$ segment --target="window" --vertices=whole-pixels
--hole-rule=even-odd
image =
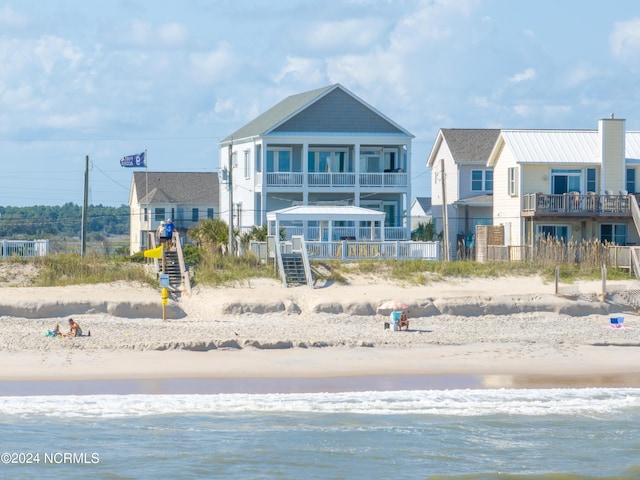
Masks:
[[[375,150],[362,150],[360,153],[360,171],[363,173],[382,173],[381,164],[381,151],[377,149]]]
[[[161,221],[165,220],[165,208],[155,208],[154,215],[154,220],[158,222]]]
[[[250,178],[250,154],[249,150],[245,150],[244,153],[244,170],[245,178],[248,179]]]
[[[570,231],[569,226],[565,225],[538,225],[536,230],[538,240],[545,240],[549,238],[560,240],[567,242],[569,239]]]
[[[347,151],[345,150],[317,149],[310,149],[308,153],[308,172],[315,173],[331,172],[336,173],[352,172],[353,170],[348,158]]]
[[[517,171],[516,167],[512,167],[508,169],[508,194],[511,196],[517,196],[518,192],[517,187]]]
[[[285,150],[269,149],[267,152],[267,172],[291,172],[291,152],[289,149]]]
[[[143,210],[143,221],[146,222],[148,221],[148,209],[146,206]]]
[[[471,170],[471,191],[486,191],[491,192],[493,189],[493,170]]]
[[[563,194],[571,192],[581,192],[581,170],[577,169],[551,169],[551,180],[552,194]]]
[[[212,208],[207,208],[207,218],[209,219],[213,219],[214,217],[214,209]]]
[[[256,145],[255,148],[255,171],[258,172],[262,172],[262,146],[260,145]]]
[[[586,191],[589,192],[597,192],[597,184],[596,169],[594,168],[587,168],[586,171],[587,180],[586,183]]]
[[[626,171],[626,189],[628,193],[636,193],[636,172],[635,168],[627,168]]]
[[[600,238],[601,242],[615,243],[617,245],[622,246],[626,245],[627,241],[627,224],[600,224]]]
[[[192,212],[191,219],[193,222],[198,222],[199,218],[199,212],[198,208],[192,208]]]

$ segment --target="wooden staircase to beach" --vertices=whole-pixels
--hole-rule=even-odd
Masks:
[[[288,285],[303,285],[307,284],[307,281],[302,254],[298,253],[282,253],[282,263],[285,276]]]
[[[161,273],[169,274],[169,283],[172,288],[176,289],[181,286],[182,280],[182,275],[177,251],[173,250],[164,250],[164,256],[163,261],[161,267]]]

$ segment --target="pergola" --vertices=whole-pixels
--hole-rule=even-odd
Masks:
[[[268,229],[269,235],[275,235],[274,231],[279,232],[282,223],[295,222],[303,222],[304,228],[307,232],[308,222],[314,221],[321,225],[323,223],[328,227],[328,239],[333,239],[334,222],[355,222],[355,239],[360,240],[360,222],[368,222],[368,228],[372,230],[378,228],[380,240],[384,242],[384,227],[385,213],[379,211],[353,206],[322,206],[300,205],[277,210],[267,213]],[[378,227],[376,225],[378,221]]]

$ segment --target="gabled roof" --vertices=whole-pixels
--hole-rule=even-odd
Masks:
[[[428,159],[427,166],[432,168],[437,159],[438,153],[443,143],[446,143],[456,164],[469,163],[481,165],[486,165],[487,161],[500,134],[500,129],[457,129],[440,129],[437,137]]]
[[[488,166],[494,166],[502,150],[507,147],[512,154],[516,163],[521,164],[600,164],[601,160],[600,154],[599,135],[598,130],[503,130],[488,162]],[[625,155],[627,160],[633,160],[640,159],[640,132],[625,132]]]
[[[592,130],[503,130],[489,161],[489,165],[493,166],[497,160],[499,151],[506,146],[513,155],[516,163],[523,164],[576,163],[600,163],[598,131]]]
[[[432,198],[430,197],[416,197],[412,203],[413,204],[419,204],[423,212],[426,213],[432,208]]]
[[[289,96],[228,136],[220,143],[221,147],[227,145],[233,141],[238,142],[271,134],[322,133],[363,133],[414,137],[410,133],[379,112],[339,84],[335,84],[311,91]]]
[[[133,173],[132,186],[135,186],[138,204],[160,204],[164,203],[181,204],[195,204],[218,205],[219,201],[219,185],[217,173],[211,172],[147,172],[139,171]]]

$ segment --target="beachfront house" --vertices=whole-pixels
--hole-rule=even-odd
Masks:
[[[200,221],[207,218],[219,218],[219,189],[218,174],[213,172],[154,172],[138,171],[133,173],[129,199],[130,213],[130,253],[132,254],[149,248],[149,233],[155,232],[161,222],[171,218],[177,229],[183,236],[188,229],[197,226]]]
[[[415,197],[412,202],[410,211],[411,223],[413,229],[415,230],[419,224],[426,224],[432,221],[432,216],[431,197]]]
[[[449,258],[455,258],[459,249],[472,244],[476,225],[492,225],[493,217],[492,211],[494,184],[493,167],[486,164],[500,133],[500,129],[464,129],[446,128],[439,131],[427,161],[427,167],[431,168],[431,210],[436,232],[444,234],[444,224],[447,223],[447,235],[442,235],[449,240]]]
[[[552,237],[564,240],[599,240],[603,242],[614,242],[618,245],[638,245],[640,240],[632,212],[640,186],[640,132],[626,132],[625,120],[612,117],[598,121],[598,130],[502,130],[486,165],[493,170],[493,224],[504,226],[505,245],[531,245],[538,239]]]
[[[253,226],[267,226],[269,213],[300,206],[318,207],[308,219],[294,219],[279,224],[289,239],[293,235],[304,235],[307,240],[378,239],[396,240],[409,239],[411,228],[408,212],[411,196],[411,141],[414,136],[339,84],[335,84],[288,97],[225,138],[219,143],[221,173],[220,204],[235,227],[242,231]],[[384,230],[361,220],[361,209],[384,213]],[[337,217],[332,207],[358,206],[353,217],[345,217],[342,209]]]

